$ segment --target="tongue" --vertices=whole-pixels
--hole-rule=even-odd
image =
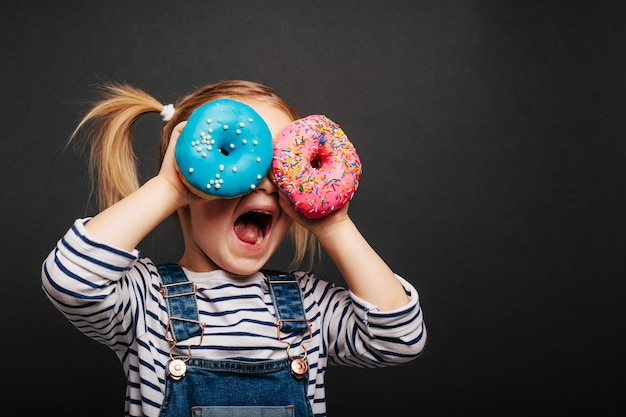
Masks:
[[[239,222],[235,225],[234,229],[236,236],[241,240],[247,243],[253,244],[261,242],[263,238],[262,234],[256,224]]]

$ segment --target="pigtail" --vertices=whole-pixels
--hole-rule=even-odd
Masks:
[[[102,210],[114,204],[139,188],[139,180],[136,157],[132,144],[131,131],[134,124],[142,115],[151,112],[162,112],[164,108],[163,104],[146,93],[140,90],[124,84],[104,84],[102,88],[102,97],[82,119],[70,137],[69,142],[75,140],[79,131],[89,125],[90,129],[84,145],[89,147],[89,170],[92,194],[96,193],[99,207]]]

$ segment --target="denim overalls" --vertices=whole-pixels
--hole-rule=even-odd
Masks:
[[[312,410],[307,396],[308,378],[308,366],[306,362],[306,350],[302,357],[290,357],[289,352],[290,343],[286,342],[287,357],[283,360],[273,361],[210,360],[192,358],[191,345],[187,358],[174,357],[171,353],[177,342],[199,335],[201,344],[205,324],[199,321],[196,300],[196,286],[188,280],[178,264],[171,263],[158,266],[163,282],[161,290],[166,302],[169,318],[165,336],[172,346],[167,371],[164,401],[159,416],[224,417],[313,417]],[[272,271],[264,271],[277,316],[277,338],[281,340],[281,332],[289,333],[308,331],[311,338],[310,323],[305,318],[300,287],[296,277]]]

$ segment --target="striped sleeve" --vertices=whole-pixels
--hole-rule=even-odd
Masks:
[[[128,302],[120,297],[129,297],[130,292],[122,293],[116,290],[116,284],[133,265],[138,257],[138,251],[126,252],[89,239],[84,226],[89,219],[77,220],[44,261],[42,268],[42,288],[53,304],[82,332],[95,340],[114,347],[116,343],[124,343],[129,341],[131,336],[124,324],[130,325],[130,320],[122,319],[125,312],[121,306],[128,305]],[[113,316],[120,316],[116,321]]]
[[[346,289],[330,285],[324,286],[320,285],[313,291],[316,295],[323,318],[322,326],[330,363],[358,367],[384,367],[404,363],[414,359],[420,355],[424,349],[426,341],[426,331],[417,291],[414,286],[401,277],[396,276],[404,288],[409,300],[405,306],[395,310],[382,312],[375,306],[361,299]]]

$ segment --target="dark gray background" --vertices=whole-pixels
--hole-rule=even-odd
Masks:
[[[599,416],[624,405],[624,232],[626,39],[623,2],[527,1],[251,1],[12,1],[3,3],[0,18],[3,75],[0,81],[3,129],[0,157],[2,232],[2,359],[4,407],[13,403],[32,416],[48,408],[67,416],[121,416],[125,381],[113,352],[80,334],[49,304],[40,287],[40,263],[75,219],[90,214],[85,154],[63,145],[101,81],[126,81],[168,103],[204,84],[224,79],[245,78],[271,85],[303,115],[321,112],[340,123],[359,151],[364,167],[361,185],[351,205],[351,213],[364,235],[393,268],[418,287],[429,331],[429,342],[422,357],[404,366],[375,370],[331,368],[327,374],[328,415],[400,415],[471,415],[563,415],[571,409]],[[136,146],[146,177],[156,171],[156,145],[161,122],[157,114],[143,117],[136,131]],[[166,223],[142,243],[141,251],[159,261],[178,259],[180,242]],[[338,283],[333,267],[326,264],[316,272]]]

